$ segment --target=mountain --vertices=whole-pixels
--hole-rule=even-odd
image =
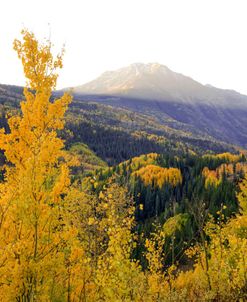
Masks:
[[[152,115],[159,119],[161,123],[173,128],[178,129],[190,130],[195,133],[202,132],[206,135],[210,135],[216,139],[239,145],[243,147],[247,147],[247,96],[241,94],[232,90],[226,90],[217,88],[210,85],[203,85],[189,77],[183,75],[172,71],[166,66],[155,63],[146,64],[138,63],[121,69],[106,72],[96,79],[86,84],[72,88],[75,99],[91,101],[91,100],[119,107],[127,108],[142,113]]]
[[[200,103],[215,104],[225,106],[247,106],[247,97],[242,95],[235,91],[231,90],[225,90],[216,88],[210,85],[203,85],[189,77],[183,75],[179,73],[174,72],[167,67],[156,63],[143,64],[141,63],[136,63],[127,67],[119,69],[115,71],[108,71],[104,73],[96,79],[86,84],[72,88],[73,92],[77,94],[93,94],[114,95],[141,98],[141,99],[158,100],[164,101],[168,100],[177,102],[188,103]],[[235,102],[230,101],[235,99]]]
[[[90,95],[87,101],[87,97],[75,97],[72,102],[66,115],[66,129],[61,133],[66,143],[66,148],[74,151],[74,146],[80,153],[83,148],[83,158],[79,155],[81,163],[85,161],[85,155],[90,161],[87,160],[87,166],[83,165],[83,170],[87,170],[91,163],[91,158],[95,163],[94,168],[98,165],[99,161],[95,160],[94,156],[88,156],[85,148],[79,147],[83,143],[87,145],[93,153],[110,165],[118,164],[122,161],[127,160],[133,157],[153,152],[180,155],[186,153],[190,153],[203,154],[212,151],[218,153],[229,151],[232,152],[236,151],[235,146],[216,139],[202,131],[193,129],[189,126],[178,122],[170,118],[165,120],[171,123],[170,126],[163,123],[160,118],[153,115],[149,112],[145,113],[138,112],[130,108],[124,108],[117,106],[110,106],[104,103],[110,98],[107,96],[103,96],[100,104],[100,96],[96,97]],[[4,127],[8,131],[7,122],[5,116],[7,114],[20,109],[20,102],[23,98],[23,87],[0,84],[0,128]],[[62,92],[54,92],[52,97],[59,97]],[[92,101],[95,98],[98,102]]]

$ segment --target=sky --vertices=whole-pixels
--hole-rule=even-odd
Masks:
[[[54,52],[58,52],[65,43],[66,52],[64,59],[64,67],[59,74],[58,88],[70,87],[80,85],[94,79],[102,73],[109,70],[114,70],[137,62],[148,63],[156,62],[167,66],[174,71],[187,75],[204,84],[210,84],[217,87],[236,90],[247,95],[247,0],[241,0],[76,0],[39,0],[1,0],[0,31],[0,83],[20,85],[26,84],[21,65],[12,46],[14,38],[21,38],[20,31],[24,27],[34,32],[38,39],[50,38],[54,46]]]

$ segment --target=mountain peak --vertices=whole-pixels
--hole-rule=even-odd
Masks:
[[[147,64],[137,62],[139,63],[134,63],[126,67],[121,68],[114,71],[108,71],[104,73],[96,79],[84,85],[80,86],[74,88],[74,92],[80,94],[90,94],[123,95],[140,98],[163,99],[170,99],[184,97],[185,93],[188,97],[189,90],[203,86],[195,81],[178,73],[174,72],[167,67],[156,62]]]
[[[232,104],[244,103],[239,97],[236,92],[228,90],[223,90],[207,85],[203,85],[189,77],[171,70],[166,66],[155,62],[146,64],[137,62],[122,68],[112,71],[108,71],[104,73],[96,79],[86,84],[74,88],[73,92],[77,94],[98,95],[124,96],[126,97],[150,100],[167,101],[172,101],[178,103],[188,103],[193,104],[198,103],[223,105],[232,106]],[[232,101],[237,97],[239,101]],[[246,107],[246,101],[244,101],[245,105]]]
[[[138,75],[146,73],[154,73],[158,71],[162,71],[164,72],[171,71],[169,68],[164,65],[162,65],[158,63],[150,63],[144,64],[146,63],[137,62],[139,63],[133,63],[126,67],[121,68],[116,70],[104,72],[101,76],[108,76],[114,73],[114,74],[125,73],[136,75],[138,74]]]
[[[146,63],[148,64],[142,63],[134,63],[129,66],[130,69],[138,71],[140,73],[154,73],[159,71],[166,72],[171,71],[167,66],[163,65],[160,64],[155,62],[156,63]]]

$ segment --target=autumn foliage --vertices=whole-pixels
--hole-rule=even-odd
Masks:
[[[0,135],[0,147],[4,152],[7,162],[5,166],[4,181],[0,186],[1,197],[0,202],[0,281],[1,285],[0,292],[1,299],[7,301],[37,301],[39,296],[45,301],[48,297],[47,286],[56,281],[56,269],[64,259],[63,251],[70,237],[69,230],[64,223],[63,218],[64,205],[62,197],[67,191],[70,183],[68,166],[63,160],[63,142],[57,135],[57,130],[62,129],[64,125],[64,114],[71,100],[70,96],[66,94],[61,98],[54,101],[50,101],[51,94],[56,84],[57,76],[56,70],[62,67],[62,56],[53,59],[50,50],[50,45],[40,45],[32,34],[23,30],[23,41],[15,41],[14,48],[22,61],[27,82],[27,86],[24,90],[25,100],[21,102],[21,115],[12,116],[8,121],[10,132],[6,133],[2,128]]]
[[[246,257],[247,243],[247,179],[242,180],[238,196],[240,212],[228,220],[223,213],[227,206],[222,206],[216,217],[211,216],[205,209],[194,216],[193,224],[202,219],[198,225],[196,238],[192,238],[191,243],[185,254],[191,264],[183,270],[172,255],[172,263],[167,263],[165,255],[167,240],[172,244],[167,248],[174,255],[174,236],[182,230],[191,218],[190,214],[176,213],[175,202],[173,215],[161,225],[154,220],[155,229],[146,236],[138,230],[135,217],[136,209],[128,190],[112,174],[106,183],[101,185],[93,178],[89,180],[92,190],[83,187],[79,181],[71,182],[69,167],[77,164],[69,164],[69,156],[64,150],[64,142],[58,135],[58,131],[63,129],[65,113],[71,101],[71,97],[67,93],[58,99],[52,99],[52,92],[55,88],[58,75],[57,71],[62,67],[62,54],[55,57],[52,55],[50,42],[40,44],[32,33],[24,30],[22,34],[23,39],[14,41],[14,48],[22,62],[27,81],[20,113],[8,118],[9,131],[0,130],[0,147],[7,159],[3,169],[4,180],[0,183],[0,301],[32,302],[37,301],[67,302],[124,301],[245,301],[247,297],[247,261]],[[152,153],[131,160],[131,177],[140,178],[142,182],[153,191],[168,184],[171,190],[178,192],[175,187],[183,182],[181,170],[177,168],[164,168],[157,165],[158,154]],[[199,171],[204,175],[206,186],[217,187],[222,180],[223,176],[232,177],[232,172],[246,173],[246,167],[236,162],[240,156],[226,153],[213,157],[223,159],[228,162],[214,170],[207,168]],[[126,163],[119,166],[116,175],[120,174],[126,167]],[[138,258],[137,252],[141,240],[144,248]],[[143,211],[143,206],[137,210]]]
[[[148,165],[144,167],[143,167],[134,173],[132,174],[135,176],[139,176],[145,184],[146,185],[152,185],[155,187],[157,186],[161,188],[164,184],[169,184],[173,186],[175,186],[180,183],[182,182],[182,176],[180,170],[176,168],[164,168],[154,165]]]

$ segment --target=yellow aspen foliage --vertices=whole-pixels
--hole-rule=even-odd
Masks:
[[[106,239],[105,248],[98,259],[96,274],[97,294],[94,301],[130,301],[142,301],[141,298],[144,293],[144,288],[142,282],[144,276],[139,265],[135,260],[131,258],[131,254],[135,245],[135,236],[132,231],[134,224],[134,208],[128,200],[125,189],[119,187],[115,184],[112,184],[104,193],[101,197],[101,202],[100,207],[104,213],[103,217],[99,223],[101,229],[105,231]]]
[[[218,154],[217,153],[216,158],[223,159],[224,159],[230,162],[236,162],[240,160],[241,156],[242,155],[237,155],[229,153],[230,152],[226,152],[224,153]]]
[[[4,152],[7,162],[5,169],[4,180],[0,185],[0,301],[50,301],[50,296],[55,283],[57,291],[63,291],[64,283],[59,289],[59,272],[65,257],[63,252],[69,241],[71,229],[67,226],[63,217],[64,213],[63,197],[68,191],[69,181],[69,171],[66,162],[61,160],[63,156],[63,142],[57,135],[57,131],[64,127],[64,115],[72,98],[67,93],[59,99],[50,102],[51,94],[56,85],[57,77],[57,70],[62,67],[62,55],[53,58],[50,43],[40,44],[32,33],[25,30],[21,32],[23,40],[14,42],[14,48],[22,62],[24,71],[27,81],[27,86],[24,90],[25,99],[21,103],[21,114],[12,116],[8,121],[10,132],[6,133],[1,128],[0,137],[0,147]]]
[[[236,175],[240,175],[242,173],[246,173],[247,169],[247,167],[246,163],[237,163],[231,164],[233,163],[229,163],[225,164],[222,164],[214,170],[211,170],[206,167],[203,169],[202,174],[204,176],[205,180],[205,187],[213,186],[216,187],[221,183],[223,176],[225,176],[231,179]]]
[[[246,176],[240,185],[240,192],[238,196],[241,208],[241,214],[234,217],[225,223],[225,218],[223,213],[224,207],[218,213],[218,218],[215,222],[212,218],[205,226],[204,231],[209,239],[208,247],[208,253],[205,253],[202,245],[198,244],[195,248],[188,250],[187,254],[192,253],[192,257],[195,257],[195,250],[197,255],[197,259],[193,269],[186,272],[180,272],[175,280],[175,287],[176,293],[186,301],[246,301],[247,297],[247,265],[246,267],[247,259],[246,253],[247,247],[247,214],[246,210],[247,196],[247,183]]]
[[[221,210],[219,214],[218,221],[209,221],[205,228],[205,233],[210,239],[210,243],[208,247],[210,257],[206,258],[207,256],[203,250],[203,246],[197,245],[197,251],[198,255],[194,269],[186,272],[181,272],[175,280],[175,286],[177,293],[184,297],[184,301],[245,301],[247,298],[246,281],[247,283],[247,268],[246,264],[247,258],[246,254],[247,246],[247,219],[246,214],[231,219],[225,224],[223,223],[224,217]]]
[[[224,152],[226,153],[222,153],[214,155],[209,155],[207,154],[203,156],[203,157],[215,159],[221,159],[231,163],[238,162],[241,158],[242,154],[238,155],[233,154],[229,152]]]
[[[79,165],[79,159],[70,155],[63,150],[64,144],[56,132],[64,128],[64,115],[72,98],[67,94],[58,99],[52,99],[52,92],[55,88],[58,75],[57,71],[62,67],[63,54],[53,57],[50,42],[40,44],[32,33],[24,29],[21,40],[14,41],[14,48],[22,62],[27,82],[20,111],[8,119],[9,131],[0,130],[0,149],[4,151],[6,162],[4,169],[4,179],[0,184],[0,301],[35,302],[77,302],[88,301],[125,302],[203,301],[247,301],[247,260],[246,256],[247,244],[247,177],[241,182],[238,197],[242,212],[226,222],[223,213],[224,207],[219,211],[216,222],[212,217],[204,228],[202,223],[199,232],[203,235],[196,245],[185,253],[193,262],[186,271],[179,265],[175,267],[174,248],[174,240],[176,235],[183,227],[188,218],[186,214],[180,213],[168,219],[144,240],[142,265],[133,257],[141,250],[137,250],[137,227],[135,223],[135,209],[126,188],[119,185],[116,179],[111,179],[103,185],[95,178],[86,178],[95,192],[75,182],[70,183],[69,167]],[[149,153],[120,164],[120,169],[131,169],[133,177],[139,177],[147,185],[162,188],[166,183],[174,187],[183,182],[180,169],[174,168],[163,168],[156,165],[159,155],[155,153]],[[228,153],[211,156],[226,161],[214,171],[204,167],[205,186],[219,186],[223,175],[230,177],[236,172],[240,173],[247,172],[245,163],[235,163],[241,156]],[[167,267],[164,245],[169,236],[172,240],[172,265]],[[142,202],[138,210],[143,210]]]
[[[134,208],[126,190],[113,181],[108,182],[97,197],[89,192],[81,192],[74,188],[69,191],[66,197],[69,212],[70,220],[78,231],[77,236],[80,242],[78,249],[80,256],[76,261],[70,263],[70,293],[71,301],[141,301],[145,294],[145,278],[138,262],[131,257],[136,244],[136,237],[133,231],[134,225]],[[72,245],[75,250],[76,246]]]
[[[152,165],[148,165],[144,167],[143,167],[137,171],[132,174],[133,176],[137,176],[141,178],[145,185],[154,185],[154,187],[160,187],[160,188],[165,184],[169,184],[175,187],[177,185],[181,183],[182,183],[182,175],[180,170],[176,168],[163,168],[158,166]]]
[[[152,234],[150,238],[146,240],[145,245],[146,249],[145,256],[147,260],[148,264],[148,272],[146,272],[146,276],[148,285],[148,295],[151,301],[159,301],[160,297],[164,295],[163,291],[164,289],[164,280],[165,282],[163,268],[164,263],[163,262],[164,254],[163,248],[165,241],[165,235],[162,229],[157,228],[156,232]]]
[[[246,173],[247,171],[247,166],[245,162],[238,162],[238,163],[231,164],[233,163],[222,164],[218,167],[216,168],[215,172],[218,179],[219,179],[224,175],[231,178],[236,174]],[[205,169],[207,169],[206,167]]]
[[[145,301],[180,301],[178,296],[175,290],[175,279],[176,275],[175,273],[176,267],[174,264],[165,269],[166,262],[165,261],[166,257],[164,249],[166,234],[163,227],[156,225],[155,228],[155,232],[146,240],[145,244],[146,250],[144,253],[144,255],[147,261],[147,269],[145,272],[145,278],[147,286],[145,294]]]
[[[96,233],[97,227],[97,219],[92,217],[94,206],[95,208],[96,202],[95,197],[87,195],[87,193],[80,190],[74,186],[69,188],[70,189],[65,198],[67,212],[66,213],[67,222],[69,222],[70,228],[68,243],[65,250],[65,259],[63,279],[64,288],[66,289],[65,294],[67,295],[61,295],[51,301],[94,301],[96,287],[95,286],[94,274],[95,270],[97,254],[97,250],[99,246],[97,236],[101,237],[100,234]]]
[[[159,156],[157,153],[148,153],[150,154],[141,155],[137,157],[133,157],[130,164],[130,160],[127,161],[119,164],[120,170],[123,166],[123,164],[127,164],[127,167],[131,167],[132,171],[134,171],[142,167],[149,165],[155,165]]]
[[[211,170],[210,170],[206,167],[205,167],[202,172],[202,174],[205,179],[205,187],[207,188],[211,186],[212,187],[217,187],[221,182],[221,176],[218,175],[217,171]]]

